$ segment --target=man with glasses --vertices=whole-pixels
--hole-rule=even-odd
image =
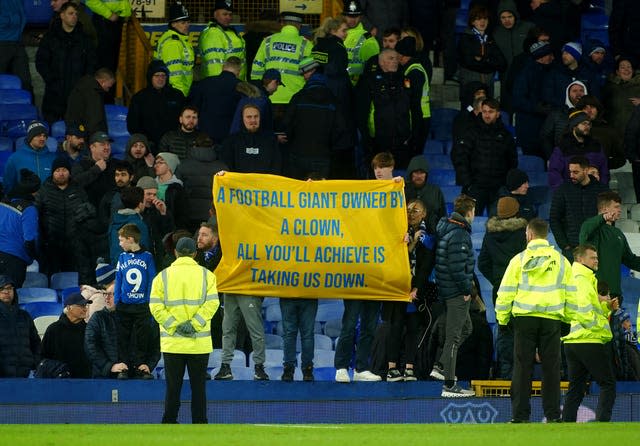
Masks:
[[[18,307],[18,301],[15,297],[14,281],[8,275],[0,275],[0,377],[17,377],[26,378],[39,362],[40,350],[40,339],[31,317],[28,313]]]
[[[84,319],[92,300],[87,300],[77,291],[68,295],[64,301],[64,310],[58,321],[51,324],[47,329],[42,341],[42,358],[55,360],[67,364],[72,378],[91,378],[91,364],[85,353],[84,344],[86,324]]]

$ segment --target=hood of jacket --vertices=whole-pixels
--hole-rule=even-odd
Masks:
[[[438,238],[442,238],[451,231],[459,229],[463,229],[470,233],[471,231],[471,227],[466,219],[460,214],[456,212],[453,212],[450,217],[445,217],[441,218],[436,227],[436,230]]]
[[[585,95],[589,94],[588,93],[588,90],[586,86],[583,82],[577,80],[572,82],[566,87],[565,94],[565,105],[571,109],[575,107],[575,104],[572,104],[570,100],[569,95],[570,88],[574,85],[581,85],[584,89]]]
[[[160,72],[164,72],[167,76],[167,83],[164,88],[169,84],[169,78],[170,74],[168,69],[165,63],[161,60],[155,60],[151,61],[148,67],[146,75],[147,85],[148,87],[153,88],[152,83],[152,78],[154,73]]]
[[[170,179],[165,182],[163,182],[157,177],[155,178],[159,185],[165,185],[176,184],[183,185],[183,183],[179,178],[178,179],[174,173]]]
[[[557,256],[552,255],[553,248],[549,244],[547,240],[539,239],[535,239],[528,243],[527,247],[524,253],[524,257],[522,263],[522,271],[534,276],[543,274],[558,260]]]
[[[128,141],[126,147],[126,154],[132,158],[131,153],[131,148],[135,143],[142,142],[145,146],[145,150],[144,157],[149,153],[149,142],[147,137],[143,134],[139,133],[134,133],[136,134],[131,135]]]
[[[412,158],[408,164],[405,176],[407,182],[410,182],[411,176],[412,173],[418,170],[423,170],[428,174],[429,170],[429,166],[428,161],[425,156],[421,155],[417,155]]]
[[[236,91],[242,95],[251,98],[258,98],[262,96],[260,89],[255,85],[249,82],[241,81],[236,86]]]
[[[512,13],[516,20],[517,24],[520,18],[517,7],[514,0],[501,0],[498,5],[497,12],[498,23],[500,23],[499,17],[503,12],[508,11]]]
[[[206,147],[194,146],[189,149],[187,158],[202,162],[212,162],[217,160],[216,152],[214,147]]]
[[[526,228],[527,224],[527,220],[523,218],[519,217],[513,217],[505,219],[501,219],[495,216],[488,219],[486,226],[487,232],[511,232],[525,228]]]

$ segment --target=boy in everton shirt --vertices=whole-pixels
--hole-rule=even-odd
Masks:
[[[130,373],[124,372],[118,373],[118,379],[126,379],[130,376],[145,379],[152,379],[151,371],[148,364],[148,360],[153,354],[150,341],[153,329],[151,316],[149,308],[149,298],[152,281],[156,274],[155,266],[152,254],[140,247],[141,231],[135,224],[127,224],[118,230],[119,245],[124,251],[119,255],[116,270],[114,297],[118,322],[118,353],[120,360],[128,365]]]

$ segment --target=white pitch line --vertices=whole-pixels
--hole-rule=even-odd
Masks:
[[[332,425],[310,425],[288,424],[254,424],[254,426],[259,427],[267,427],[271,428],[275,427],[280,428],[297,428],[318,429],[342,429],[344,426]]]

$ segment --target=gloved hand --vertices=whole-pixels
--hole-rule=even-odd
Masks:
[[[183,336],[188,337],[195,337],[196,330],[195,329],[192,325],[190,321],[185,321],[177,326],[176,329],[176,333]]]

